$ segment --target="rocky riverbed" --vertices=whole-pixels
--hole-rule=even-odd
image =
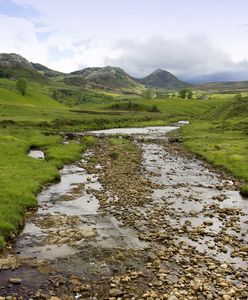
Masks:
[[[167,299],[171,300],[184,299],[248,299],[247,285],[248,281],[247,265],[248,249],[247,243],[248,201],[242,198],[236,189],[237,183],[234,179],[214,171],[198,159],[184,152],[179,143],[169,143],[166,134],[174,128],[153,129],[105,132],[95,132],[98,138],[94,147],[85,153],[80,162],[66,167],[61,171],[61,182],[45,188],[38,196],[39,206],[37,212],[27,217],[26,226],[11,249],[0,257],[0,299],[146,299]],[[112,133],[126,135],[118,137],[108,137]]]

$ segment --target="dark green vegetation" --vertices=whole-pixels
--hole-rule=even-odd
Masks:
[[[161,112],[156,104],[154,104],[151,106],[138,103],[132,102],[134,101],[129,100],[128,102],[123,102],[115,103],[108,107],[106,108],[113,110],[128,111],[132,112],[133,111],[139,111],[156,112]]]
[[[27,80],[23,79],[18,79],[16,83],[16,87],[17,89],[21,94],[22,95],[24,96],[26,94],[27,88]]]
[[[188,88],[189,89],[183,89],[179,91],[179,96],[183,99],[192,99],[193,94],[192,90]]]
[[[82,70],[68,76],[39,65],[30,63],[18,55],[0,55],[0,166],[1,170],[0,175],[0,246],[4,245],[4,239],[17,232],[22,223],[25,210],[35,206],[37,193],[45,183],[50,182],[59,178],[58,169],[65,164],[79,159],[81,153],[92,140],[84,139],[80,145],[72,141],[67,145],[62,144],[60,132],[71,131],[81,131],[119,127],[163,126],[181,120],[189,120],[191,124],[183,128],[185,145],[192,151],[200,155],[216,165],[221,166],[239,178],[248,181],[248,101],[245,95],[220,95],[212,94],[209,100],[184,99],[173,97],[167,98],[166,93],[156,92],[157,98],[127,95],[131,85],[125,86],[123,82],[134,82],[132,86],[132,95],[138,91],[142,94],[147,91],[142,85],[117,68],[103,68],[91,69],[86,72],[93,82],[100,73],[101,81],[106,83],[104,90],[91,84],[84,86],[72,82],[66,83],[69,78],[79,80],[86,76]],[[36,160],[26,155],[31,146],[41,148],[45,151],[46,160]],[[122,157],[119,153],[118,147],[126,147],[125,140],[113,139],[111,143],[115,148],[111,154],[112,161],[117,161]],[[16,83],[21,77],[28,81],[28,88],[24,97],[16,90]],[[247,194],[247,186],[242,189],[242,195]],[[111,88],[108,92],[105,87],[108,83]],[[109,78],[109,72],[115,76]],[[118,87],[123,83],[123,89]]]

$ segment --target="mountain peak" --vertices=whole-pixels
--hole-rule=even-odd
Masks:
[[[65,79],[65,83],[69,84],[82,86],[86,88],[90,88],[105,89],[111,91],[117,91],[132,94],[140,94],[144,89],[144,87],[130,76],[122,69],[118,67],[106,66],[104,67],[97,67],[87,68],[77,71],[70,73]]]
[[[0,53],[0,67],[5,68],[19,68],[32,69],[32,64],[26,59],[22,56],[18,54],[14,53]]]
[[[189,86],[189,84],[180,80],[175,76],[169,72],[160,68],[158,68],[149,75],[141,79],[139,79],[139,83],[140,82],[148,87],[157,88],[173,89],[182,88],[188,86]]]

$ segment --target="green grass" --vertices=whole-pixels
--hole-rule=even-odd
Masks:
[[[45,184],[59,179],[59,170],[63,165],[79,159],[81,151],[85,150],[87,146],[92,140],[83,139],[81,144],[73,143],[62,145],[60,136],[46,136],[37,130],[27,129],[13,128],[11,129],[0,129],[0,145],[1,149],[0,162],[0,188],[1,192],[0,197],[0,247],[3,246],[4,238],[8,237],[12,232],[17,232],[20,227],[23,223],[23,218],[25,210],[35,206],[37,204],[36,199],[36,194],[42,187]],[[46,154],[46,160],[37,160],[26,155],[30,147],[35,147],[42,148]]]
[[[188,126],[183,127],[184,142],[188,149],[206,159],[214,165],[225,169],[236,177],[248,181],[248,138],[246,134],[238,130],[235,131],[231,130],[220,122],[197,121]]]
[[[237,177],[248,181],[248,143],[247,138],[248,130],[247,101],[243,98],[238,102],[229,95],[212,95],[210,100],[201,101],[197,100],[186,100],[167,98],[152,100],[137,99],[131,98],[132,102],[137,103],[138,107],[150,108],[155,105],[160,112],[111,110],[111,105],[126,103],[130,100],[119,96],[105,94],[93,91],[84,91],[77,87],[66,87],[60,82],[44,81],[37,78],[28,82],[27,96],[21,96],[16,90],[14,80],[0,79],[0,221],[0,247],[4,245],[4,240],[12,233],[16,233],[22,224],[25,210],[37,205],[36,195],[43,185],[59,178],[59,170],[63,165],[79,159],[81,152],[94,142],[94,138],[90,137],[83,138],[81,145],[73,142],[62,146],[59,131],[80,131],[118,127],[163,126],[182,119],[190,120],[191,125],[183,128],[185,145],[192,151],[207,159],[214,164],[226,169]],[[113,151],[113,160],[126,162],[127,156],[132,156],[134,149],[126,138],[109,138]],[[27,156],[27,152],[30,147],[38,147],[44,149],[46,156],[46,160],[36,160]],[[69,96],[63,91],[63,100],[57,101],[52,98],[53,89],[70,89]],[[69,103],[78,104],[73,107],[65,106]]]
[[[183,128],[184,140],[186,146],[192,151],[200,155],[213,164],[226,170],[236,177],[248,182],[248,102],[248,98],[244,97],[240,99],[234,97],[222,102],[220,106],[216,107],[212,107],[206,112],[205,119],[200,121],[199,120],[195,121],[189,126]]]

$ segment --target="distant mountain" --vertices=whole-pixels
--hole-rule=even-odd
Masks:
[[[120,68],[108,66],[102,68],[96,67],[92,68],[88,68],[70,73],[64,79],[65,83],[73,85],[81,86],[87,88],[93,88],[111,91],[117,91],[121,92],[125,94],[139,94],[145,90],[144,86],[138,82],[137,82],[123,70]]]
[[[53,70],[41,64],[37,63],[31,63],[33,69],[34,69],[41,74],[47,77],[53,77],[66,75],[67,74],[57,71]]]
[[[41,81],[46,81],[47,79],[39,73],[33,68],[32,63],[20,55],[19,54],[11,53],[10,54],[6,53],[0,53],[0,77],[9,78],[22,78],[20,77]]]
[[[25,58],[18,54],[13,53],[7,54],[9,53],[0,53],[0,68],[12,69],[19,68],[32,69],[32,64],[27,60]]]
[[[108,92],[119,93],[124,94],[139,95],[146,90],[146,87],[158,89],[173,90],[178,90],[187,87],[191,87],[194,89],[221,92],[231,92],[235,93],[243,91],[248,91],[248,81],[210,82],[192,85],[183,81],[182,81],[172,74],[165,70],[159,69],[156,70],[146,77],[139,79],[134,78],[129,75],[121,68],[108,66],[100,68],[101,67],[88,68],[80,70],[67,74],[53,70],[45,66],[38,63],[32,63],[20,55],[13,53],[0,53],[0,77],[5,78],[11,78],[16,79],[21,77],[42,82],[49,82],[50,80],[54,80],[62,82],[68,85],[73,85],[85,89],[100,90]]]
[[[230,81],[226,82],[211,82],[195,85],[194,84],[194,89],[196,89],[214,92],[214,91],[219,92],[233,92],[235,93],[244,91],[248,91],[248,81]]]
[[[181,88],[188,87],[191,85],[187,83],[180,80],[175,76],[169,72],[162,69],[157,69],[149,75],[141,79],[137,80],[144,85],[152,88],[171,89],[176,89]]]

